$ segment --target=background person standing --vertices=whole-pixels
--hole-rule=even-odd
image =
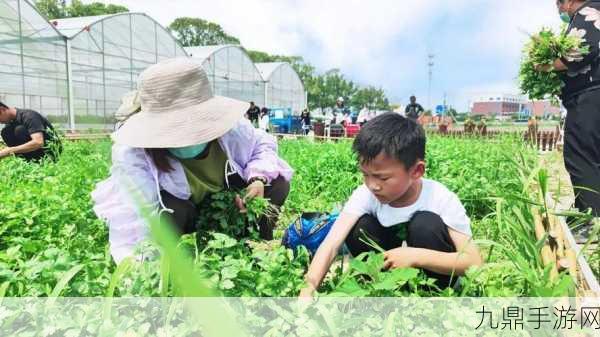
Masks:
[[[246,113],[246,117],[250,120],[252,124],[256,127],[258,126],[258,122],[260,114],[260,109],[258,106],[257,107],[253,101],[250,101],[250,106]]]
[[[416,121],[423,113],[424,111],[423,107],[419,104],[417,103],[416,98],[414,95],[410,97],[410,104],[406,106],[405,113],[406,113],[406,117]]]
[[[260,129],[266,132],[269,132],[270,120],[269,114],[269,110],[265,107],[261,108],[261,112],[258,124],[259,124],[259,129]]]
[[[308,135],[309,131],[310,133],[311,123],[311,117],[309,111],[306,109],[302,111],[301,117],[301,121],[303,133],[304,135]]]

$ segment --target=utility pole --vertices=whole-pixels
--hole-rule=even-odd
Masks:
[[[447,93],[445,92],[444,91],[443,107],[442,116],[446,116],[445,115],[447,111]]]
[[[435,54],[431,53],[429,54],[428,55],[428,60],[429,76],[428,95],[428,107],[431,112],[433,110],[431,104],[431,90],[432,86],[433,70]]]

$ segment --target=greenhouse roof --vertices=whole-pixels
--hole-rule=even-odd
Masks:
[[[280,67],[289,64],[285,62],[270,62],[268,63],[257,63],[255,64],[261,75],[265,81],[269,80],[272,74]]]
[[[19,14],[18,7],[16,2],[0,1],[0,34],[2,37],[0,44],[4,45],[17,44],[22,42],[23,40],[40,42],[43,41],[50,42],[64,39],[56,28],[49,24],[46,20],[29,1],[22,2],[27,9],[23,8],[21,11],[22,16],[19,22]],[[22,35],[19,35],[20,28],[22,30]]]
[[[241,49],[241,47],[237,45],[233,45],[216,45],[208,46],[186,47],[184,48],[187,53],[193,58],[205,60],[215,53],[223,49],[228,48],[236,48]]]
[[[52,20],[50,21],[58,30],[62,34],[68,38],[72,39],[80,33],[84,31],[88,28],[105,20],[120,16],[128,16],[139,15],[148,17],[151,21],[156,21],[144,13],[130,12],[124,12],[115,14],[83,17]]]

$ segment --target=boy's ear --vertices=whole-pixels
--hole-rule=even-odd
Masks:
[[[423,177],[425,173],[425,169],[426,165],[425,166],[425,161],[421,160],[418,160],[412,167],[409,173],[410,173],[411,179],[415,180]]]

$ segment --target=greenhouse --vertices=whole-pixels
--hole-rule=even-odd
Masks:
[[[282,62],[272,62],[270,63],[257,63],[256,65],[264,80],[267,83],[265,93],[267,105],[270,108],[291,108],[294,114],[299,114],[307,105],[307,98],[303,83],[297,73],[288,63]]]
[[[35,8],[26,1],[18,0],[0,0],[0,99],[17,106],[25,106],[41,111],[55,119],[68,120],[68,88],[66,41],[62,34],[37,12]]]
[[[124,93],[135,89],[138,74],[148,66],[166,58],[186,55],[185,51],[163,27],[147,15],[138,13],[126,13],[113,15],[54,20],[49,23],[29,2],[22,0],[0,0],[0,77],[0,98],[12,104],[37,110],[48,116],[50,120],[64,128],[77,129],[110,129],[113,125],[113,115],[120,103],[120,98]]]
[[[263,79],[258,70],[250,58],[240,46],[230,45],[222,45],[218,46],[203,46],[186,48],[187,53],[193,58],[201,63],[207,73],[215,94],[233,98],[248,102],[253,101],[259,106],[264,106],[265,100],[265,87]]]

